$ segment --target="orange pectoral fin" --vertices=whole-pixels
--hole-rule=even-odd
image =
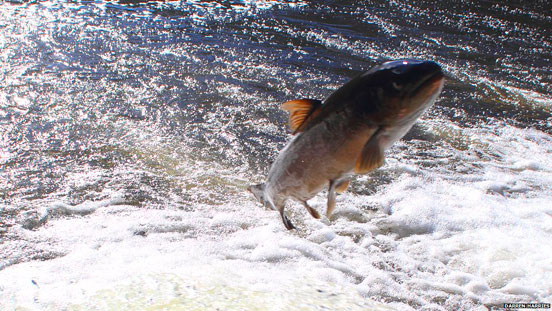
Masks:
[[[379,144],[377,139],[378,138],[374,137],[368,141],[362,150],[360,155],[356,163],[354,171],[358,174],[364,174],[376,169],[384,164],[384,151]]]
[[[289,125],[294,134],[301,132],[307,123],[319,113],[321,108],[322,103],[320,100],[308,99],[299,99],[286,102],[287,103],[282,104],[281,108],[289,112]]]

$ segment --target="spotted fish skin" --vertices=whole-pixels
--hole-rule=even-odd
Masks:
[[[251,186],[248,188],[261,203],[267,207],[279,211],[286,228],[291,230],[295,228],[284,212],[285,200],[294,199],[302,203],[313,217],[320,218],[319,213],[306,202],[324,189],[328,189],[327,211],[325,215],[330,216],[335,206],[336,192],[343,192],[353,174],[365,174],[383,165],[385,150],[406,134],[415,122],[436,100],[444,85],[444,75],[439,65],[435,62],[406,59],[384,63],[365,72],[350,81],[334,92],[325,100],[305,99],[293,100],[283,104],[282,108],[290,113],[289,120],[290,127],[295,135],[278,156],[272,165],[265,183]]]

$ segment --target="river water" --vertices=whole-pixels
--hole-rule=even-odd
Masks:
[[[546,1],[415,1],[297,1],[51,2],[3,1],[0,7],[0,308],[4,310],[217,310],[486,310],[512,302],[552,302],[552,47],[552,5]],[[359,73],[385,61],[402,58],[428,59],[440,63],[448,77],[440,98],[407,135],[387,152],[385,166],[352,182],[348,192],[338,196],[336,212],[330,220],[313,220],[299,204],[289,204],[290,217],[299,230],[286,231],[277,213],[262,208],[246,190],[248,185],[263,181],[271,163],[291,136],[280,103],[297,98],[323,99]],[[320,212],[325,210],[324,192],[310,201]]]

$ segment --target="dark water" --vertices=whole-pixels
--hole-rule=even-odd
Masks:
[[[87,2],[72,3],[2,3],[1,125],[2,129],[2,198],[7,202],[30,202],[54,195],[68,196],[76,201],[96,196],[94,189],[78,189],[63,182],[70,171],[94,170],[107,175],[93,187],[103,188],[107,182],[116,188],[124,188],[138,201],[155,199],[137,189],[143,183],[163,189],[167,182],[157,175],[155,159],[146,159],[132,149],[143,149],[138,134],[155,136],[144,140],[162,148],[177,163],[181,154],[206,161],[213,159],[226,167],[239,166],[254,174],[266,169],[266,159],[271,159],[286,139],[285,114],[277,109],[280,102],[299,97],[323,98],[356,74],[386,60],[407,57],[435,60],[443,66],[450,77],[442,96],[429,116],[464,127],[498,120],[521,127],[534,127],[550,133],[550,112],[552,37],[551,5],[544,1],[527,3],[475,2],[420,3],[336,1],[245,4],[240,2],[152,3],[128,2],[117,3]],[[117,168],[131,166],[128,176],[113,176]],[[139,169],[150,165],[153,173]]]
[[[147,208],[162,208],[168,202],[186,207],[191,203],[220,204],[237,193],[242,193],[249,182],[262,179],[274,157],[290,137],[286,128],[287,116],[278,106],[285,101],[302,97],[323,99],[349,79],[379,63],[398,58],[432,59],[442,65],[448,77],[442,96],[424,119],[431,121],[436,132],[418,124],[405,138],[413,144],[398,150],[397,158],[419,158],[422,166],[428,158],[450,156],[441,150],[466,150],[469,138],[450,133],[448,128],[462,129],[500,127],[533,128],[552,135],[552,4],[547,1],[340,1],[252,2],[230,1],[149,2],[135,1],[105,2],[9,2],[0,3],[0,238],[7,240],[17,239],[9,231],[20,224],[31,230],[41,225],[32,216],[37,207],[59,199],[72,205],[107,198],[118,192],[126,203]],[[371,174],[375,181],[370,187],[352,186],[359,193],[374,193],[394,179],[393,173],[382,171]],[[481,157],[497,157],[492,151],[480,150]],[[33,252],[14,262],[41,257]],[[439,168],[460,174],[453,165]]]

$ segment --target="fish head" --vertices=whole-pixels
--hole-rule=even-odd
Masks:
[[[375,67],[358,77],[355,94],[357,94],[355,100],[356,112],[369,122],[373,124],[392,126],[413,123],[435,100],[441,91],[444,83],[444,75],[439,65],[432,61],[424,61],[407,59],[387,62]]]

